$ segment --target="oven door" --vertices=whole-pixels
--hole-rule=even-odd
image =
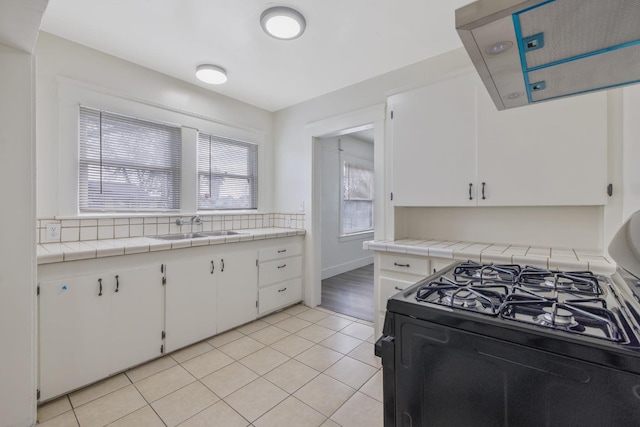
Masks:
[[[394,334],[395,338],[392,374],[383,354],[385,412],[385,426],[417,426],[432,427],[471,426],[475,427],[518,426],[623,426],[640,425],[640,376],[626,373],[588,363],[405,316],[395,314]],[[386,419],[386,407],[393,404],[394,423],[388,423]],[[386,402],[389,393],[393,393],[393,402]],[[387,374],[394,377],[393,386],[387,379]]]

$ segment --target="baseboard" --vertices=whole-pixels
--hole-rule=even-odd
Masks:
[[[373,255],[369,256],[350,261],[346,263],[341,264],[321,269],[321,279],[323,280],[355,269],[360,268],[373,263]]]

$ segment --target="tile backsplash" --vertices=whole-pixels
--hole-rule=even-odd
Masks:
[[[267,213],[263,214],[207,215],[201,215],[204,222],[200,225],[176,225],[176,220],[181,217],[186,221],[190,220],[191,216],[129,217],[106,217],[87,219],[69,219],[39,218],[36,223],[37,229],[37,243],[49,243],[126,238],[132,237],[161,235],[202,231],[251,229],[272,227],[304,229],[304,214]],[[59,239],[52,240],[46,238],[46,228],[48,223],[57,223],[61,226]]]

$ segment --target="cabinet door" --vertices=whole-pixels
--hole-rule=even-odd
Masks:
[[[486,184],[484,201],[479,193],[479,205],[491,206],[502,205],[602,205],[606,203],[607,167],[607,96],[605,92],[590,94],[498,112],[486,92],[481,90],[479,98],[478,137],[478,185]]]
[[[392,97],[389,101],[390,108],[393,112],[393,118],[390,122],[393,153],[393,183],[394,205],[399,206],[460,206],[475,205],[475,187],[471,189],[472,201],[469,195],[469,184],[476,182],[476,127],[477,89],[474,75],[466,75],[432,84],[426,87]]]
[[[109,311],[109,296],[106,285],[106,280],[109,274],[92,275],[40,283],[39,310],[39,356],[41,400],[48,399],[98,380],[110,374]],[[102,296],[100,294],[100,283],[101,279],[103,284]]]
[[[253,320],[257,317],[257,308],[256,304],[258,296],[258,269],[256,265],[256,251],[244,251],[232,253],[226,253],[220,261],[218,288],[218,307],[217,320],[218,332],[222,332]]]
[[[165,325],[166,337],[165,344],[167,353],[216,334],[217,286],[216,272],[220,267],[219,261],[215,261],[215,270],[212,269],[213,258],[198,257],[192,260],[169,263],[166,266],[166,276],[167,282],[165,287],[166,297]]]
[[[164,323],[164,289],[162,283],[161,265],[160,264],[133,269],[121,270],[115,275],[111,275],[107,284],[111,297],[110,321],[112,342],[111,351],[112,371],[109,373],[114,373],[161,355],[162,335]]]

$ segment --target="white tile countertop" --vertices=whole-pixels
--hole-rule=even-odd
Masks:
[[[610,258],[604,255],[602,251],[544,247],[535,247],[516,245],[436,240],[407,238],[393,241],[387,240],[367,241],[363,243],[363,249],[368,250],[459,260],[464,261],[469,260],[486,263],[508,263],[528,265],[555,270],[589,270],[596,274],[609,275],[615,273],[616,263]]]
[[[237,234],[221,236],[213,236],[173,241],[163,240],[150,237],[138,237],[118,239],[92,240],[61,243],[45,243],[37,245],[37,258],[38,264],[45,264],[123,255],[210,245],[286,237],[306,234],[305,229],[278,228],[270,227],[268,228],[244,229]]]

